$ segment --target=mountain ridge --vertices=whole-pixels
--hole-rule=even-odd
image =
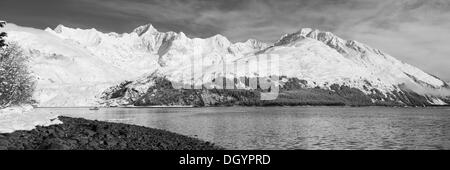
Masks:
[[[11,26],[5,30],[10,34],[10,39],[19,43],[32,57],[35,63],[45,63],[44,71],[37,69],[41,78],[39,84],[43,84],[43,88],[52,87],[57,88],[72,79],[80,79],[80,82],[69,84],[70,88],[76,88],[78,84],[88,84],[86,88],[104,84],[96,89],[94,99],[88,99],[94,102],[74,104],[94,104],[99,101],[102,103],[106,86],[110,87],[125,81],[133,82],[138,79],[154,79],[145,75],[158,72],[158,76],[174,82],[183,82],[183,76],[192,71],[195,73],[192,78],[193,84],[201,84],[206,88],[218,88],[213,84],[203,84],[213,81],[219,76],[250,78],[257,75],[262,78],[268,76],[273,73],[257,73],[256,68],[265,69],[267,67],[247,67],[242,64],[235,65],[238,61],[255,62],[271,62],[265,59],[256,59],[260,56],[272,55],[277,57],[280,61],[280,72],[275,74],[280,77],[294,78],[304,83],[297,84],[305,90],[315,88],[336,92],[336,87],[346,87],[360,95],[369,96],[373,95],[379,97],[368,97],[373,103],[388,100],[396,101],[408,105],[394,92],[403,92],[411,86],[420,90],[411,91],[421,96],[422,104],[440,104],[447,103],[445,97],[424,93],[431,89],[420,89],[429,86],[433,89],[441,90],[444,95],[448,87],[444,81],[421,70],[398,60],[382,51],[352,40],[347,41],[331,33],[309,28],[303,28],[294,33],[284,35],[276,42],[271,45],[252,39],[242,42],[232,43],[226,37],[219,34],[205,39],[197,38],[188,38],[184,33],[166,32],[160,32],[149,23],[138,27],[129,33],[103,33],[94,29],[74,29],[59,25],[54,29],[37,30],[16,26]],[[84,73],[96,81],[87,81],[82,77],[72,74],[68,77],[68,73],[73,71],[61,67],[62,63],[71,64],[77,71],[92,60],[110,68],[105,70],[115,70],[123,74],[109,73],[106,80],[102,80],[95,75],[106,71],[97,71],[97,64]],[[136,98],[143,97],[155,82],[145,80],[139,92],[134,94]],[[74,98],[84,98],[79,96],[71,96],[66,92],[52,95],[67,104]],[[40,38],[51,43],[36,46],[29,44],[37,44]],[[52,76],[42,72],[54,71],[56,66],[60,72]],[[136,84],[130,83],[127,88],[132,91]],[[57,45],[65,45],[68,49],[57,48]],[[222,66],[236,69],[219,70]],[[45,105],[50,100],[40,100],[41,104]],[[56,100],[49,105],[61,105]],[[45,95],[42,91],[38,97],[42,99]],[[54,55],[59,56],[54,60],[49,59]],[[238,82],[239,86],[245,86],[243,82]],[[52,77],[57,77],[61,79],[56,81]],[[191,65],[200,63],[200,67]],[[63,87],[55,91],[64,91]],[[23,38],[31,35],[30,39]],[[46,98],[53,98],[47,94]],[[241,71],[248,69],[247,73]],[[278,84],[283,81],[279,79]]]

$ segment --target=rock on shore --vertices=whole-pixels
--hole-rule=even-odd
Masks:
[[[216,150],[222,148],[208,142],[162,130],[149,128],[140,126],[117,123],[113,123],[82,119],[83,118],[71,118],[62,116],[57,118],[64,123],[45,127],[40,126],[30,131],[17,131],[12,133],[0,134],[0,150],[8,149],[11,150],[33,150],[37,149],[42,150]]]

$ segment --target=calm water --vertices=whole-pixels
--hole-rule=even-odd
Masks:
[[[349,107],[219,107],[215,108],[107,108],[96,111],[91,111],[86,108],[62,108],[40,109],[36,111],[52,112],[68,116],[79,117],[140,125],[154,128],[163,129],[213,142],[228,149],[450,149],[450,108],[404,108],[370,107],[353,108]]]

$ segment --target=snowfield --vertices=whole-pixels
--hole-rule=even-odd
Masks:
[[[0,109],[0,133],[9,133],[13,132],[17,130],[31,130],[38,126],[47,126],[55,124],[61,124],[62,122],[57,119],[58,115],[53,113],[37,113],[33,112],[33,107],[29,105],[24,105],[22,106],[15,106],[3,109]]]

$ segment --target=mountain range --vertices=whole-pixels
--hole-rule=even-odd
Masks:
[[[374,105],[415,106],[446,105],[450,103],[450,87],[445,81],[397,59],[382,51],[353,40],[345,40],[332,33],[308,28],[301,28],[296,32],[282,36],[278,41],[270,44],[251,39],[247,41],[234,43],[221,35],[205,38],[191,38],[180,32],[160,32],[150,24],[141,26],[128,33],[104,33],[94,29],[75,29],[59,25],[53,29],[48,28],[44,30],[19,26],[14,24],[9,24],[0,30],[8,33],[7,41],[16,43],[23,48],[25,54],[30,56],[29,64],[37,80],[37,85],[34,97],[40,106],[79,106],[102,105],[112,106],[133,105],[196,105],[200,106],[223,105]],[[261,100],[262,94],[274,91],[278,92],[275,100]],[[263,83],[268,81],[270,88]]]

